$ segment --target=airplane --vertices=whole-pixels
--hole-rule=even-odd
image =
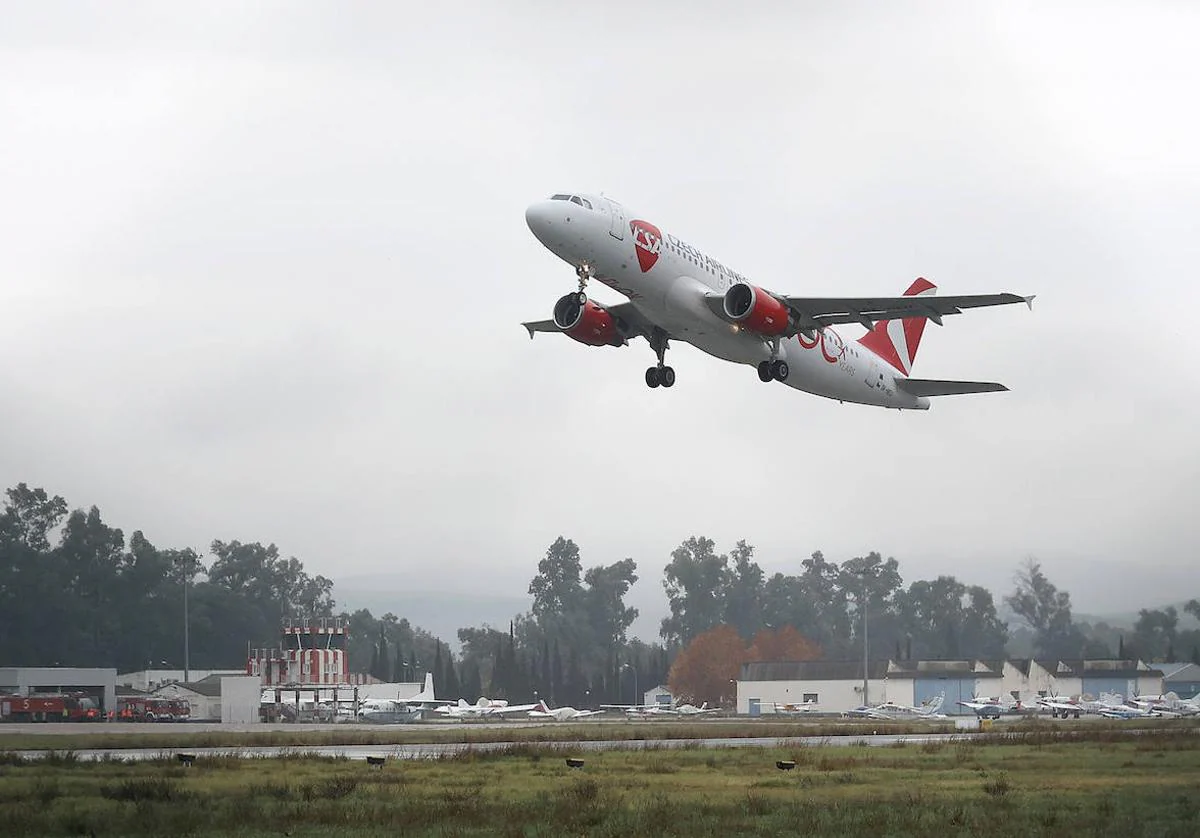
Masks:
[[[435,713],[453,718],[477,718],[501,716],[511,713],[526,712],[537,707],[537,704],[511,705],[505,700],[496,700],[480,697],[475,704],[471,704],[460,698],[457,704],[450,704],[434,708]]]
[[[690,716],[720,713],[722,708],[709,708],[706,701],[699,708],[687,702],[674,708],[677,715]]]
[[[593,710],[582,710],[567,706],[552,709],[547,706],[544,700],[539,702],[536,709],[529,711],[528,717],[534,719],[549,719],[557,721],[567,721],[605,713],[605,709]]]
[[[1004,385],[991,382],[934,380],[911,378],[913,363],[927,320],[941,326],[944,318],[970,308],[1023,303],[1032,308],[1033,297],[1008,293],[935,297],[935,284],[920,277],[899,297],[803,297],[769,291],[613,200],[600,195],[558,193],[526,208],[526,223],[535,237],[551,252],[575,268],[579,290],[562,296],[555,304],[552,319],[522,323],[532,339],[537,332],[560,333],[588,346],[626,346],[633,337],[646,338],[658,361],[645,372],[648,387],[673,387],[677,374],[664,360],[671,340],[685,342],[714,357],[755,367],[761,382],[780,381],[796,389],[838,401],[898,409],[928,410],[931,397],[1008,390]],[[605,306],[588,298],[587,285],[593,279],[617,291],[629,301]],[[845,339],[831,327],[849,323],[862,324],[868,332],[856,341]]]
[[[638,705],[610,704],[600,704],[601,709],[608,710],[618,710],[622,711],[631,718],[644,718],[654,716],[677,716],[678,712],[673,704],[661,703]]]
[[[426,672],[422,690],[417,695],[402,699],[380,698],[367,698],[360,701],[357,716],[359,721],[373,723],[409,723],[421,720],[425,712],[450,703],[446,700],[437,699],[434,694],[433,679],[432,673]]]
[[[815,701],[806,701],[798,703],[773,703],[775,713],[785,715],[799,715],[816,712],[819,704]]]
[[[973,696],[971,701],[960,700],[957,704],[972,709],[981,718],[999,719],[1001,715],[1026,713],[1030,710],[1023,705],[1016,692],[1014,691],[1012,700],[1008,701],[1003,700],[999,697],[977,698]]]
[[[945,719],[945,715],[940,713],[945,697],[944,691],[937,696],[927,700],[919,706],[904,705],[890,701],[886,701],[878,705],[861,707],[848,713],[852,715],[858,715],[873,719],[886,720]]]

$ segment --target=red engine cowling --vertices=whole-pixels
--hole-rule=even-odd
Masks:
[[[608,311],[589,299],[582,306],[578,301],[577,294],[571,292],[558,300],[554,308],[553,317],[555,325],[568,336],[577,341],[592,346],[621,345],[625,342],[618,332],[616,321]]]
[[[731,286],[725,294],[723,304],[725,315],[732,321],[762,335],[773,336],[784,334],[788,330],[789,320],[789,310],[787,306],[763,290],[744,282],[738,282]]]

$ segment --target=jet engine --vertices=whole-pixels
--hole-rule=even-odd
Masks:
[[[723,305],[725,315],[729,320],[757,333],[768,336],[783,335],[789,328],[789,310],[787,306],[768,293],[757,287],[744,282],[739,282],[732,285],[725,293]]]
[[[592,346],[621,346],[626,342],[618,330],[616,320],[607,310],[589,299],[579,302],[580,293],[570,293],[560,298],[554,306],[553,319],[556,326],[568,336],[577,341]]]

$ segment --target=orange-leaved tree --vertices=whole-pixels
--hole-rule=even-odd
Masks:
[[[746,653],[745,645],[734,626],[722,624],[698,635],[677,655],[668,675],[668,685],[676,701],[697,704],[707,702],[711,706],[724,706],[734,703],[736,689],[734,683]]]
[[[748,648],[734,627],[722,624],[696,636],[677,656],[668,674],[668,685],[677,702],[708,703],[713,706],[731,706],[736,699],[736,683],[742,663],[750,661],[773,660],[803,661],[820,659],[821,651],[817,644],[801,635],[794,627],[787,625],[777,631],[761,630]]]
[[[776,631],[766,629],[760,630],[755,636],[744,660],[751,661],[805,661],[818,660],[822,654],[818,644],[802,635],[792,625],[786,625]]]

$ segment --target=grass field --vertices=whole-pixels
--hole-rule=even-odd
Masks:
[[[582,769],[567,768],[565,751],[525,744],[500,754],[473,754],[437,760],[395,762],[376,769],[360,761],[298,757],[266,760],[198,759],[190,769],[173,761],[84,763],[67,754],[28,763],[14,753],[0,757],[0,828],[4,835],[326,835],[339,830],[353,835],[706,836],[799,834],[1031,836],[1035,835],[1194,836],[1200,829],[1200,735],[1176,727],[1134,735],[1096,729],[1083,742],[1049,730],[993,741],[875,747],[805,747],[584,752]],[[794,760],[795,770],[777,770],[776,760]]]

